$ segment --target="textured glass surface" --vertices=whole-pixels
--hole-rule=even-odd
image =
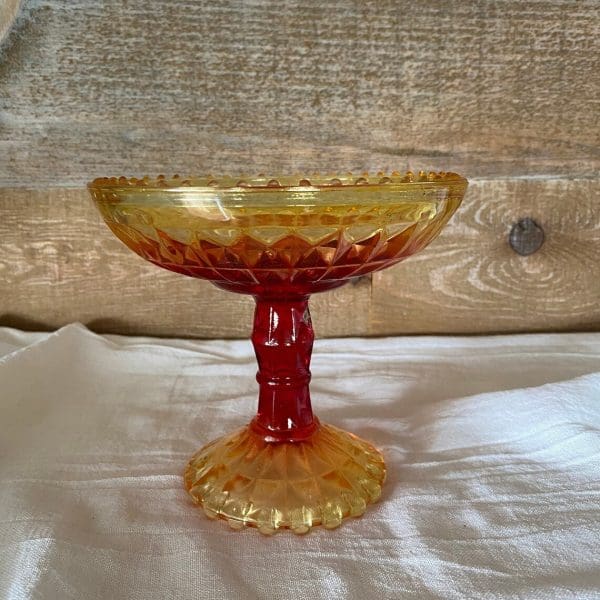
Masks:
[[[302,534],[317,524],[335,528],[344,517],[361,515],[367,504],[378,499],[386,471],[381,454],[368,443],[331,426],[320,424],[312,412],[309,387],[311,354],[314,337],[308,305],[309,294],[338,287],[354,277],[393,265],[419,251],[435,238],[460,204],[468,182],[454,173],[393,174],[238,178],[221,177],[153,179],[102,178],[89,184],[89,189],[109,228],[132,250],[154,264],[185,275],[207,279],[222,288],[255,296],[256,306],[252,339],[258,362],[259,405],[257,414],[248,427],[205,446],[191,460],[184,475],[187,489],[209,516],[225,518],[233,528],[252,525],[267,534],[285,527]]]
[[[185,472],[185,484],[195,501],[201,504],[209,517],[224,517],[233,529],[249,525],[256,526],[263,533],[270,534],[283,527],[292,529],[296,533],[306,533],[311,526],[321,524],[329,528],[337,527],[345,517],[362,515],[368,503],[376,501],[379,497],[385,476],[385,467],[382,455],[371,445],[348,433],[329,425],[322,425],[307,439],[293,443],[271,443],[248,427],[224,437],[201,449],[192,459]]]

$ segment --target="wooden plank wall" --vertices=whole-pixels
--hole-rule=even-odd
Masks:
[[[464,205],[437,242],[407,263],[314,298],[313,314],[320,335],[381,335],[401,333],[460,333],[600,329],[600,12],[596,1],[352,1],[239,0],[222,2],[153,0],[25,0],[0,49],[0,324],[47,330],[77,319],[100,331],[169,335],[238,337],[248,334],[252,301],[148,266],[118,243],[100,223],[85,193],[84,182],[98,175],[223,172],[439,169],[459,171],[472,181]],[[520,257],[507,243],[511,226],[524,217],[533,217],[545,232],[545,242],[535,254]]]

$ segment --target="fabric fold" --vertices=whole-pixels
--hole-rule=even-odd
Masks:
[[[255,361],[250,341],[193,341],[96,335],[77,323],[50,334],[35,334],[0,328],[0,475],[0,598],[145,598],[245,598],[286,599],[301,596],[318,599],[487,598],[600,598],[600,334],[546,334],[460,338],[418,337],[318,340],[313,356],[312,402],[320,419],[354,432],[383,449],[389,471],[382,499],[361,518],[347,520],[338,530],[315,529],[305,537],[282,533],[268,539],[251,530],[234,532],[221,522],[209,521],[188,498],[180,479],[187,460],[201,445],[249,421],[256,405]]]

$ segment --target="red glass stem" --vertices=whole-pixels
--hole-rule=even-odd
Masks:
[[[314,337],[308,304],[309,296],[303,296],[282,300],[259,296],[255,298],[256,302],[253,331],[251,337],[258,363],[259,402],[257,415],[252,422],[253,429],[264,437],[265,441],[278,442],[290,442],[303,440],[310,436],[318,426],[318,422],[313,416],[310,399],[309,384],[311,376],[309,369]]]

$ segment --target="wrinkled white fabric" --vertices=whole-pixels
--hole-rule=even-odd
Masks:
[[[312,403],[321,419],[360,434],[383,450],[389,469],[382,499],[361,518],[348,520],[336,531],[317,528],[303,538],[287,532],[264,538],[256,530],[232,531],[223,523],[208,520],[188,499],[180,478],[187,459],[201,444],[248,421],[255,407],[255,361],[247,341],[181,341],[94,335],[78,324],[49,335],[0,329],[0,529],[0,597],[12,599],[292,599],[515,598],[600,599],[600,334],[569,334],[455,338],[438,337],[318,340],[313,357]]]

